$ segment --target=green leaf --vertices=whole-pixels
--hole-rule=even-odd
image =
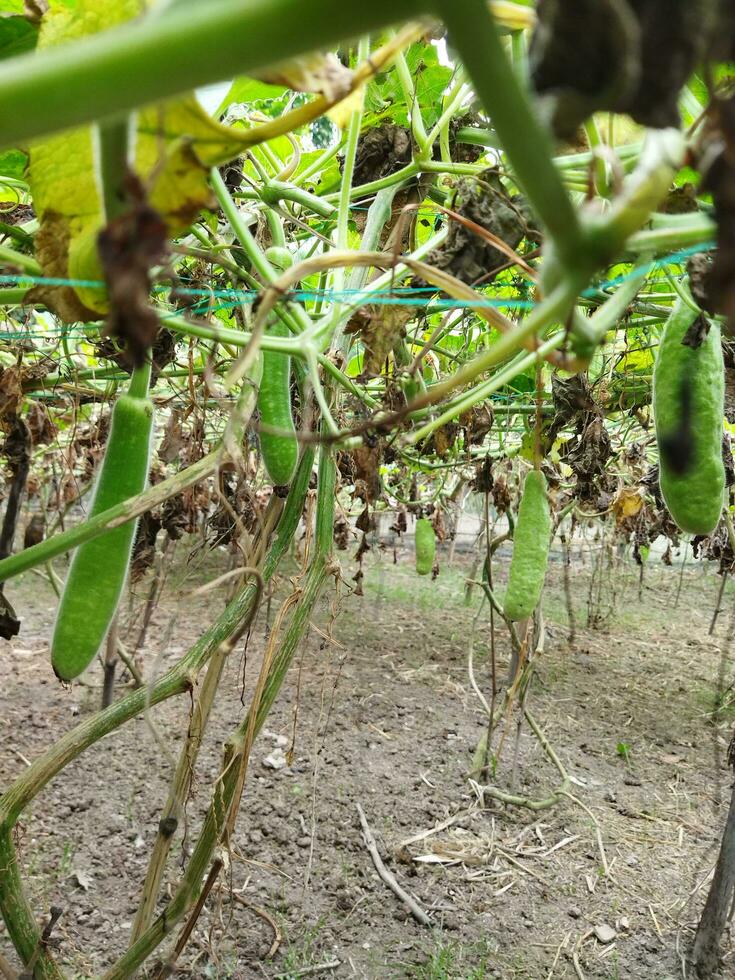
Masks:
[[[405,57],[408,68],[413,80],[417,99],[426,127],[430,128],[440,115],[442,96],[452,76],[452,69],[439,63],[437,48],[431,43],[416,42],[407,49]],[[400,125],[408,126],[408,113],[397,71],[394,69],[384,75],[380,75],[368,85],[366,93],[366,111],[384,117],[388,117]]]
[[[335,154],[322,169],[312,174],[305,185],[310,188],[317,188],[334,183],[338,185],[341,175],[338,158]],[[296,178],[322,154],[322,150],[316,150],[302,153],[299,164],[294,175]]]
[[[249,77],[239,77],[233,81],[229,90],[216,110],[215,116],[219,116],[233,104],[243,103],[248,104],[274,100],[282,98],[289,90],[282,86],[269,84]]]
[[[38,27],[30,22],[23,16],[1,16],[0,21],[0,60],[13,57],[35,49],[38,36]]]
[[[0,176],[16,179],[23,179],[28,161],[28,157],[23,151],[12,149],[4,152],[0,153]]]

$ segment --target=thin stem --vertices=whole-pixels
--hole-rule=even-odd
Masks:
[[[138,495],[116,505],[82,523],[25,550],[0,561],[0,583],[22,572],[42,564],[95,538],[109,530],[124,524],[211,475],[226,458],[221,446],[187,468]]]
[[[151,374],[151,359],[147,358],[144,364],[134,369],[131,377],[127,392],[130,397],[144,399],[147,397]]]

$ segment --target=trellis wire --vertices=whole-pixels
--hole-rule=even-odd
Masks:
[[[429,313],[447,310],[480,308],[489,306],[512,310],[529,310],[538,305],[535,301],[513,296],[486,296],[478,292],[478,300],[436,298],[437,287],[401,286],[374,292],[364,289],[297,289],[286,292],[283,299],[296,302],[329,301],[374,306],[407,306],[425,310]],[[197,297],[198,301],[180,311],[201,315],[214,313],[255,302],[260,293],[253,289],[221,289],[178,285],[155,284],[153,293],[173,292],[180,297],[186,296]],[[693,254],[715,248],[715,242],[708,242],[671,253],[628,272],[603,281],[582,292],[582,297],[593,298],[613,287],[620,285],[633,276],[677,265]],[[0,285],[21,287],[38,285],[93,289],[105,289],[103,281],[54,277],[34,276],[26,274],[2,274],[0,278]],[[0,339],[50,339],[65,334],[73,336],[91,328],[83,323],[32,333],[28,330],[10,331],[0,328]],[[212,300],[226,300],[213,305]],[[503,288],[514,288],[509,284]]]

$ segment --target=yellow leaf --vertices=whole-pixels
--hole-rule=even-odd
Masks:
[[[622,356],[615,365],[615,370],[619,373],[629,373],[633,372],[642,373],[649,373],[653,367],[654,361],[654,356],[653,352],[650,348],[634,350]]]
[[[519,30],[531,28],[536,24],[536,15],[533,8],[506,0],[491,0],[489,6],[493,15],[500,24],[510,30]]]
[[[40,225],[36,241],[36,254],[46,277],[97,282],[103,277],[95,244],[104,219],[95,127],[83,127],[34,143],[30,149],[30,184]],[[207,114],[192,94],[177,100],[144,109],[137,115],[134,151],[134,168],[149,190],[150,202],[164,218],[170,235],[178,234],[192,223],[202,209],[213,204],[208,181],[209,169],[236,156],[247,139],[246,132],[222,126]],[[42,23],[38,46],[41,50],[122,23],[144,12],[144,0],[78,0],[73,10],[54,0]],[[108,308],[105,290],[92,286],[36,287],[32,299],[44,302],[66,322],[97,320]]]
[[[352,84],[353,72],[342,64],[334,53],[313,52],[302,56],[260,72],[253,76],[269,84],[283,85],[293,90],[323,95],[330,100],[339,99],[349,94]]]
[[[620,524],[626,520],[637,515],[643,507],[645,502],[639,488],[622,487],[618,492],[612,503],[612,508],[617,523]]]
[[[362,85],[326,112],[330,120],[341,129],[346,128],[353,113],[359,111],[362,106],[364,95],[364,85]]]

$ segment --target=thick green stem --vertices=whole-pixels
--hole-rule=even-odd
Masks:
[[[371,197],[379,191],[396,184],[405,182],[419,174],[421,169],[418,163],[411,163],[390,175],[362,184],[351,187],[349,195],[351,201],[364,198]],[[324,193],[325,200],[332,201],[339,201],[341,192]]]
[[[297,56],[423,13],[429,5],[425,0],[378,0],[357,4],[334,0],[210,0],[177,8],[164,17],[138,20],[104,33],[47,50],[9,59],[0,68],[0,147],[20,145],[33,138],[92,121],[116,118],[141,106]]]
[[[28,292],[30,287],[9,287],[0,289],[0,307],[22,305]]]
[[[271,264],[255,238],[250,231],[228,190],[218,169],[212,168],[210,178],[214,192],[235,235],[257,273],[265,283],[273,282],[278,276],[278,272]],[[288,312],[284,319],[294,331],[299,332],[308,329],[311,325],[311,320],[303,307],[290,302],[287,307]]]
[[[220,644],[215,650],[208,664],[205,678],[192,711],[189,726],[159,825],[132,931],[133,943],[149,927],[159,894],[161,881],[170,849],[173,843],[176,829],[191,786],[200,749],[226,661],[233,648],[236,637],[232,637],[228,642]],[[284,502],[273,494],[266,514],[262,534],[263,540],[267,540]],[[253,604],[253,613],[258,604],[256,599]]]
[[[11,941],[24,964],[29,964],[35,955],[36,959],[33,975],[36,980],[63,980],[63,975],[46,951],[40,948],[41,932],[23,890],[15,846],[12,837],[12,827],[1,827],[0,832],[0,904]]]
[[[656,227],[656,222],[651,223],[655,226],[650,230],[639,231],[629,237],[625,245],[626,253],[636,255],[648,252],[657,254],[696,245],[713,243],[716,236],[716,225],[709,216],[701,213],[682,216],[683,221],[673,226]]]
[[[87,748],[150,706],[191,689],[197,673],[220,647],[238,633],[251,616],[260,588],[252,580],[240,590],[217,620],[176,666],[149,688],[141,688],[83,722],[65,735],[32,764],[0,798],[0,897],[0,908],[13,941],[20,954],[28,960],[27,950],[33,951],[38,931],[23,891],[17,867],[12,830],[22,811],[53,777]],[[308,447],[303,454],[262,571],[263,583],[271,578],[288,548],[301,517],[313,465],[313,451]],[[49,964],[42,976],[55,980],[60,976]]]
[[[613,260],[625,245],[626,241],[646,223],[669,189],[684,159],[685,141],[677,130],[667,129],[649,134],[636,171],[627,179],[623,191],[614,202],[609,213],[601,217],[586,222],[586,238],[591,260],[599,266]]]
[[[518,178],[536,213],[547,229],[562,259],[573,262],[577,259],[581,237],[577,216],[553,162],[553,147],[550,137],[536,116],[509,62],[485,0],[439,0],[439,9],[455,46],[482,102],[489,113],[504,149]]]
[[[88,718],[65,735],[32,764],[0,798],[0,827],[13,826],[23,809],[57,773],[89,746],[141,712],[147,704],[154,705],[170,697],[190,689],[194,675],[207,661],[215,649],[237,630],[249,613],[258,588],[256,584],[249,583],[240,590],[217,620],[176,666],[148,689],[136,690],[106,709]],[[271,578],[289,545],[300,519],[313,464],[313,451],[308,446],[304,451],[271,547],[264,564],[262,575],[264,583]]]
[[[126,206],[125,179],[127,175],[130,131],[128,117],[102,124],[96,128],[99,136],[100,170],[101,174],[105,217],[108,223],[124,213]]]
[[[335,245],[338,250],[345,250],[349,248],[349,239],[350,197],[355,167],[363,115],[363,104],[362,99],[358,108],[351,114],[345,148],[342,182],[335,235]],[[330,341],[334,347],[345,352],[349,348],[350,342],[340,330],[345,320],[339,321],[344,308],[344,304],[336,304],[331,318],[334,332]],[[333,285],[336,290],[343,290],[345,282],[345,269],[338,268],[333,271]],[[369,44],[367,40],[362,40],[359,47],[358,60],[364,60],[369,54]]]
[[[542,357],[561,346],[566,338],[563,330],[539,346],[537,351],[517,356],[504,368],[487,381],[466,392],[435,419],[410,434],[406,441],[409,445],[416,445],[428,437],[432,432],[456,418],[512,380]],[[529,412],[536,410],[534,406],[529,406]]]
[[[324,199],[300,187],[274,179],[268,182],[262,189],[260,193],[261,200],[268,205],[274,205],[283,200],[290,201],[299,205],[326,219],[334,218],[336,214],[336,208]]]
[[[511,331],[500,336],[487,350],[480,353],[466,363],[453,375],[431,388],[432,403],[436,403],[448,393],[472,381],[481,374],[498,364],[517,351],[529,337],[536,335],[548,327],[565,319],[571,309],[580,285],[579,281],[570,280],[561,283],[523,320]]]
[[[36,277],[42,275],[42,270],[40,265],[34,257],[17,251],[5,245],[0,245],[0,263],[14,266],[19,268],[30,276]]]

